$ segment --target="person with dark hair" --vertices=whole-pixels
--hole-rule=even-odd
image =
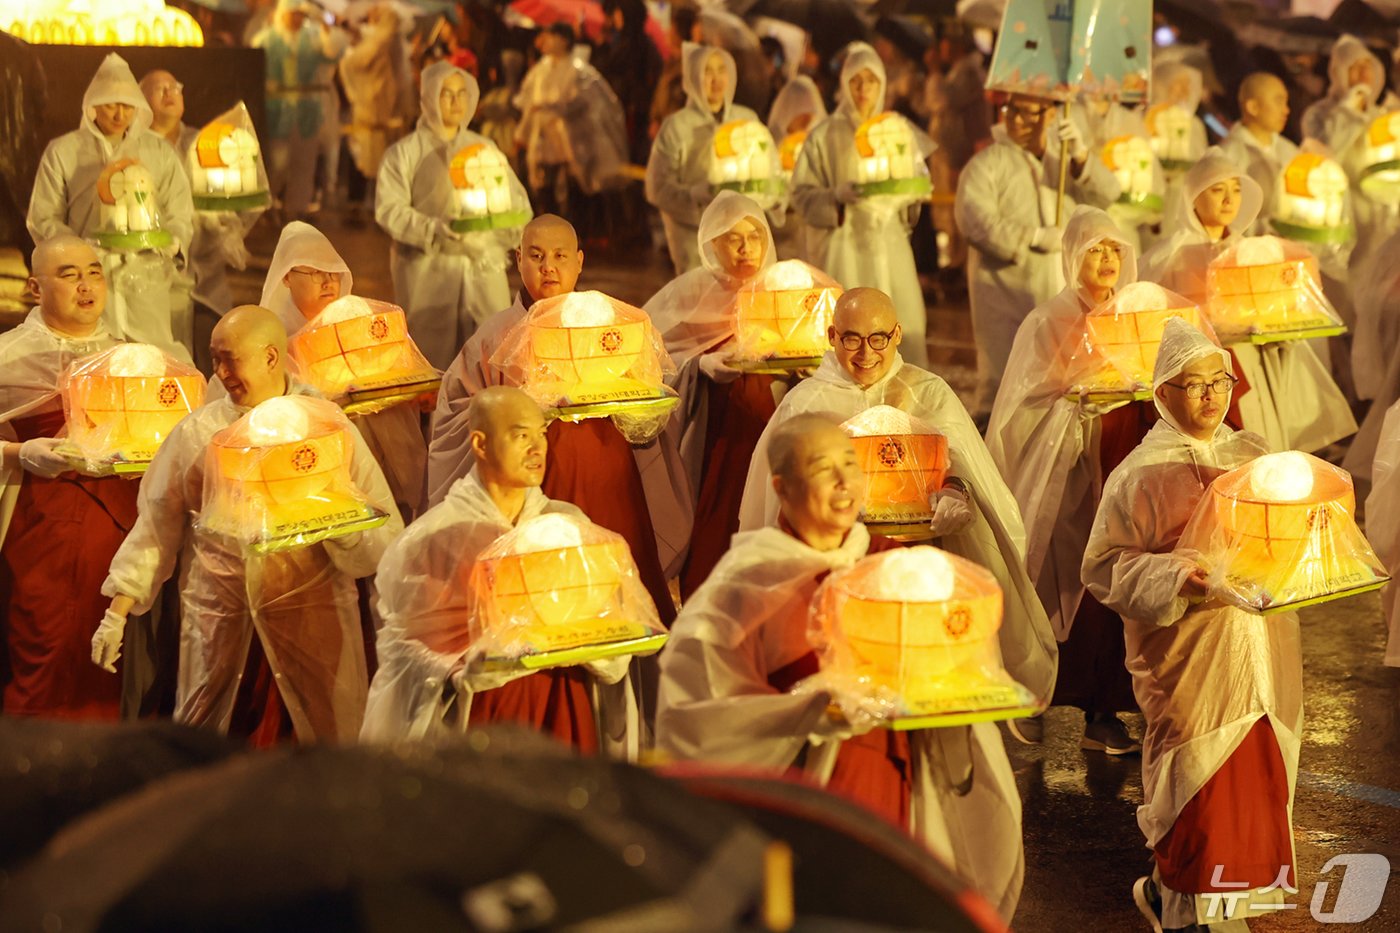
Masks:
[[[645,164],[650,144],[648,132],[653,88],[657,87],[662,71],[662,62],[659,52],[645,31],[648,15],[644,0],[604,0],[604,41],[595,54],[596,67],[611,86],[621,102],[626,120],[628,148],[631,162]]]
[[[659,76],[652,99],[648,132],[651,139],[655,137],[666,118],[686,105],[687,97],[684,87],[682,46],[692,40],[698,20],[698,12],[694,7],[677,5],[673,8],[671,16],[671,27],[668,37],[671,53]]]

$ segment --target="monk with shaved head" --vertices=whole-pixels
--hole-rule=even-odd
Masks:
[[[179,423],[159,449],[140,486],[139,517],[113,559],[101,592],[112,599],[91,641],[91,663],[110,671],[121,654],[128,613],[147,609],[181,562],[181,647],[174,720],[244,737],[261,748],[294,738],[299,742],[353,741],[360,729],[368,683],[366,648],[360,634],[354,579],[371,575],[389,544],[404,529],[384,476],[357,429],[351,424],[350,474],[355,486],[390,517],[384,525],[320,543],[260,556],[247,554],[240,543],[202,525],[207,451],[213,437],[260,404],[276,398],[313,394],[286,373],[286,333],[277,315],[263,307],[244,304],[225,315],[211,333],[211,357],[228,395],[210,400]]]
[[[1221,142],[1220,147],[1233,163],[1259,184],[1264,196],[1264,202],[1250,232],[1257,234],[1275,234],[1269,222],[1276,208],[1276,191],[1279,175],[1299,152],[1298,146],[1283,135],[1290,112],[1288,89],[1280,78],[1270,72],[1255,72],[1248,75],[1239,86],[1238,99],[1241,117]]]

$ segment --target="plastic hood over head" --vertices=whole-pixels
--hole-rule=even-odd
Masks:
[[[1184,76],[1190,83],[1188,99],[1179,105],[1193,115],[1199,107],[1203,92],[1203,76],[1197,68],[1180,61],[1165,61],[1154,65],[1151,82],[1151,102],[1153,106],[1168,103],[1168,89],[1170,84]]]
[[[340,296],[351,295],[353,282],[349,268],[326,236],[310,224],[295,220],[284,227],[270,263],[260,300],[261,306],[276,313],[291,336],[308,323],[292,302],[289,290],[282,280],[297,265],[340,274]]]
[[[95,123],[97,105],[116,103],[128,104],[136,109],[128,135],[134,135],[149,128],[153,121],[153,113],[127,62],[118,53],[110,53],[103,60],[84,94],[82,102],[83,120],[101,135]]]
[[[1237,177],[1241,180],[1241,207],[1235,220],[1230,226],[1230,233],[1240,236],[1252,226],[1262,208],[1263,192],[1259,185],[1218,147],[1211,147],[1185,175],[1179,191],[1178,199],[1171,207],[1167,228],[1179,232],[1191,230],[1205,237],[1205,230],[1195,212],[1194,201],[1201,193],[1215,184]]]
[[[1135,250],[1112,218],[1103,210],[1085,205],[1080,205],[1075,209],[1066,225],[1063,237],[1062,259],[1065,281],[1078,292],[1079,273],[1088,250],[1101,241],[1108,240],[1120,245],[1122,258],[1119,277],[1115,290],[1137,281],[1137,258]]]
[[[1357,37],[1348,34],[1340,37],[1333,48],[1328,67],[1330,81],[1328,95],[1332,100],[1342,100],[1347,96],[1350,84],[1349,73],[1355,63],[1364,62],[1370,72],[1366,82],[1371,90],[1370,104],[1378,102],[1385,85],[1385,70],[1379,58]]]
[[[788,125],[803,114],[812,113],[811,127],[826,117],[827,112],[819,89],[811,79],[805,76],[797,76],[784,85],[772,102],[767,125],[775,140],[780,143],[789,134]]]
[[[1183,435],[1190,436],[1175,420],[1155,393],[1164,384],[1176,379],[1187,366],[1204,356],[1213,355],[1219,358],[1223,369],[1233,376],[1233,369],[1229,353],[1210,339],[1207,335],[1183,318],[1171,318],[1166,322],[1153,373],[1153,402],[1161,418]]]
[[[705,64],[711,55],[721,56],[727,75],[725,98],[721,119],[728,114],[729,109],[732,105],[737,86],[737,68],[733,57],[729,52],[719,47],[686,42],[682,49],[682,75],[683,87],[690,105],[708,114],[714,113],[706,101],[702,81]]]
[[[725,190],[720,192],[706,208],[701,217],[698,230],[698,242],[704,267],[718,278],[726,278],[712,243],[714,239],[730,231],[737,223],[746,218],[761,226],[765,237],[765,251],[760,270],[766,269],[776,261],[774,240],[764,212],[751,198],[737,192]]]
[[[840,84],[837,96],[838,108],[846,112],[857,125],[863,121],[850,95],[849,85],[850,79],[860,71],[866,69],[871,70],[879,80],[881,87],[873,115],[883,112],[885,105],[885,97],[888,85],[884,64],[875,49],[867,43],[858,41],[848,45],[840,76]]]
[[[445,60],[434,63],[423,71],[421,77],[419,128],[436,132],[441,124],[439,105],[441,88],[446,79],[453,74],[459,74],[465,79],[468,98],[467,107],[461,127],[465,128],[475,115],[480,98],[479,82],[469,73]]]

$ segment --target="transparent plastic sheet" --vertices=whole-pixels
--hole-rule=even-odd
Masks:
[[[1199,552],[1199,562],[1207,571],[1214,592],[1236,606],[1256,613],[1278,612],[1379,588],[1388,578],[1382,564],[1356,524],[1354,489],[1348,473],[1305,453],[1288,451],[1265,455],[1214,479],[1184,530],[1178,547]]]
[[[480,657],[486,662],[534,668],[583,663],[627,654],[647,654],[659,649],[667,637],[655,607],[642,583],[624,538],[581,517],[554,512],[528,519],[483,549],[473,567],[469,582],[470,657]]]
[[[820,91],[810,77],[799,75],[788,81],[775,97],[770,108],[767,125],[773,139],[778,143],[778,156],[781,170],[785,178],[789,179],[809,130],[827,116],[827,111]],[[791,129],[793,122],[804,116],[811,117],[804,129]]]
[[[1031,692],[1011,678],[1003,668],[997,634],[1002,622],[1002,592],[993,575],[975,563],[932,547],[920,546],[881,552],[831,574],[813,596],[807,640],[819,657],[821,671],[798,685],[797,691],[828,691],[847,719],[854,721],[872,719],[893,728],[934,727],[1024,716],[1036,708]]]
[[[1288,239],[1305,243],[1315,249],[1350,244],[1356,233],[1353,223],[1349,179],[1339,163],[1321,153],[1304,151],[1292,159],[1278,175],[1270,224],[1277,234]]]
[[[244,103],[240,102],[201,128],[188,152],[187,159],[195,208],[200,211],[237,212],[263,209],[270,203],[269,184],[256,129]]]
[[[1139,223],[1154,223],[1160,220],[1165,208],[1166,180],[1149,138],[1137,135],[1121,135],[1108,140],[1101,149],[1100,156],[1106,167],[1113,172],[1123,192],[1116,203],[1129,220]]]
[[[98,213],[97,242],[106,249],[136,251],[166,248],[174,242],[172,235],[162,228],[154,176],[143,164],[134,158],[118,157],[104,167],[97,179]]]
[[[59,378],[58,387],[63,399],[69,446],[91,474],[142,473],[175,426],[203,403],[208,383],[197,369],[166,354],[158,347],[146,344],[122,344],[73,362]]]
[[[1368,125],[1366,131],[1354,147],[1348,162],[1358,189],[1367,197],[1383,205],[1393,206],[1400,205],[1400,110],[1392,110],[1374,118]]]
[[[1306,246],[1276,237],[1246,237],[1211,261],[1206,274],[1208,316],[1217,334],[1225,343],[1246,341],[1258,343],[1331,335],[1345,332],[1341,319],[1323,293],[1317,259]]]
[[[471,143],[457,151],[449,162],[448,173],[451,184],[450,216],[452,228],[459,233],[472,233],[519,228],[527,224],[532,215],[528,199],[504,154],[490,141]]]
[[[840,285],[817,268],[799,260],[786,260],[772,265],[735,294],[733,310],[733,328],[735,337],[727,363],[736,368],[752,371],[790,372],[795,369],[816,366],[829,347],[827,332],[833,318],[835,305],[843,291]]]
[[[112,347],[117,343],[100,323],[96,333],[84,338],[70,338],[49,329],[43,322],[42,312],[34,307],[21,323],[0,337],[0,371],[4,372],[0,384],[0,426],[27,415],[57,411],[62,405],[58,384],[64,370],[77,360]]]
[[[722,124],[714,132],[709,149],[708,183],[717,191],[734,191],[749,197],[764,210],[775,209],[785,200],[787,186],[782,173],[778,149],[767,127],[757,120],[737,119]]]
[[[304,396],[279,396],[259,404],[238,420],[212,437],[206,453],[204,481],[204,508],[197,522],[201,531],[233,537],[257,554],[307,546],[381,525],[389,518],[384,504],[372,502],[352,479],[351,470],[355,447],[353,429],[342,410],[331,401]]]
[[[950,466],[948,439],[933,426],[891,405],[876,405],[845,421],[841,427],[852,439],[866,482],[865,502],[860,518],[878,533],[887,533],[880,526],[886,524],[916,524],[926,526],[933,516],[929,498],[942,487]]]
[[[877,114],[860,124],[855,133],[856,163],[855,183],[863,198],[881,204],[890,201],[892,209],[901,208],[911,202],[925,200],[932,192],[932,185],[928,174],[925,154],[917,143],[912,125],[900,113],[888,111]]]
[[[303,265],[320,271],[336,273],[339,277],[340,295],[350,295],[353,289],[353,277],[347,265],[325,234],[310,224],[300,221],[292,221],[282,229],[265,278],[259,304],[278,315],[289,335],[301,329],[307,322],[292,300],[290,292],[283,280],[294,267]]]
[[[1083,335],[1068,347],[1066,369],[1069,376],[1068,396],[1099,401],[1145,399],[1151,396],[1154,366],[1167,322],[1173,318],[1181,318],[1213,337],[1213,333],[1198,306],[1181,296],[1150,282],[1134,282],[1123,287],[1108,300],[1085,315]]]
[[[436,393],[442,375],[430,365],[409,335],[404,309],[387,302],[346,295],[333,301],[289,339],[288,352],[300,377],[350,413],[375,413],[425,393]]]
[[[633,444],[645,444],[662,432],[679,397],[663,380],[675,372],[661,337],[644,311],[596,291],[583,291],[535,301],[522,322],[505,335],[490,362],[500,371],[520,374],[520,387],[557,417],[575,421],[595,417],[610,417],[621,433]]]

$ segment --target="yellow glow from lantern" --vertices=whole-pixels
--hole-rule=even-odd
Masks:
[[[358,296],[342,296],[329,304],[323,309],[318,318],[318,325],[326,325],[345,322],[372,315],[374,311],[364,299]]]
[[[1268,265],[1284,262],[1286,257],[1282,242],[1277,238],[1270,235],[1244,239],[1236,249],[1236,263],[1241,267]]]
[[[127,344],[114,349],[109,366],[110,375],[121,377],[155,377],[164,376],[166,369],[165,356],[159,348],[144,344]]]
[[[161,0],[103,0],[99,3],[88,0],[0,0],[0,29],[32,44],[138,46],[203,46],[202,29],[190,14],[180,9],[167,8]]]
[[[805,264],[798,260],[789,260],[775,263],[764,276],[764,286],[771,291],[792,290],[807,290],[813,288],[815,283],[810,271]]]
[[[518,527],[514,541],[514,553],[529,553],[583,546],[581,531],[575,522],[561,514],[545,514],[529,520]]]
[[[883,435],[921,435],[938,433],[931,426],[904,411],[889,405],[879,405],[871,408],[847,420],[841,427],[852,437],[861,437]]]
[[[291,397],[281,396],[263,402],[254,408],[248,416],[248,438],[260,446],[272,446],[304,440],[311,428],[307,411]]]
[[[932,603],[945,601],[952,598],[955,588],[955,572],[952,564],[944,553],[932,548],[893,551],[884,561],[868,592],[871,598],[895,601]]]
[[[560,311],[560,322],[565,327],[590,327],[611,325],[616,322],[615,310],[611,302],[604,296],[596,292],[577,292],[569,295]]]
[[[1159,285],[1148,282],[1137,282],[1126,286],[1120,294],[1118,305],[1120,311],[1129,313],[1168,310],[1170,303],[1166,290]]]
[[[1255,494],[1268,501],[1279,502],[1293,502],[1305,500],[1312,494],[1314,485],[1313,469],[1306,455],[1295,450],[1262,456],[1252,464],[1250,476],[1251,488]]]

